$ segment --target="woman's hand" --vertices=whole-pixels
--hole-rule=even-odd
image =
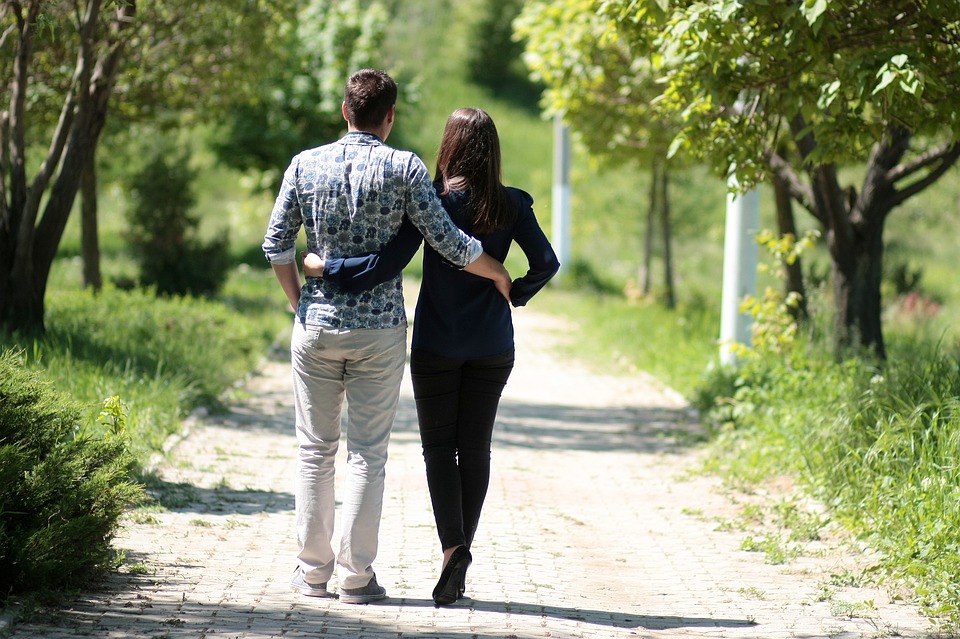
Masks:
[[[325,265],[325,260],[315,253],[309,252],[303,254],[303,268],[305,276],[312,277],[322,278]]]

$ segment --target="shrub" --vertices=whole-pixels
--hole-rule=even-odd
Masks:
[[[90,581],[118,565],[118,554],[110,545],[125,507],[137,501],[141,493],[140,487],[129,479],[131,458],[118,420],[110,433],[102,437],[88,437],[84,432],[80,408],[56,392],[40,375],[25,368],[21,356],[10,350],[0,351],[0,601],[14,591],[56,590]]]
[[[195,203],[195,197],[191,190],[193,175],[189,162],[189,152],[171,149],[169,144],[159,144],[146,164],[129,180],[133,204],[128,213],[129,237],[134,259],[139,267],[141,285],[155,288],[158,293],[176,295],[211,295],[218,292],[230,267],[229,246],[225,236],[205,243],[197,237],[199,219],[190,212]]]

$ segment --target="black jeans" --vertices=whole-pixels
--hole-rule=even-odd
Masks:
[[[451,359],[418,350],[412,350],[410,364],[428,485],[441,546],[445,549],[460,545],[470,546],[477,528],[489,481],[492,432],[501,395],[514,364],[514,353],[479,359]]]

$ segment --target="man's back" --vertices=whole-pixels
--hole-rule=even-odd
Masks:
[[[308,250],[323,256],[347,257],[380,249],[395,236],[406,213],[430,242],[461,264],[468,262],[469,247],[436,199],[428,171],[416,155],[388,147],[377,136],[364,132],[351,132],[336,142],[303,152],[294,158],[287,170],[273,211],[263,247],[270,261],[292,258],[297,235],[301,227],[305,230]],[[302,292],[298,314],[306,324],[334,328],[386,328],[406,323],[400,275],[362,293],[347,293],[319,278],[309,278]]]

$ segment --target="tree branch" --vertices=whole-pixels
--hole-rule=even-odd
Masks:
[[[16,25],[10,25],[0,36],[0,49],[3,49],[9,36],[16,31]],[[3,11],[0,15],[1,20],[6,12],[7,11]]]
[[[844,196],[838,180],[835,166],[831,164],[818,164],[814,166],[807,166],[811,179],[812,202],[815,210],[814,215],[832,234],[832,240],[828,239],[831,251],[843,251],[842,247],[849,246],[853,239],[853,233]],[[798,113],[790,121],[790,128],[804,164],[817,148],[817,143],[814,135],[808,128],[803,116]]]
[[[19,45],[16,52],[9,113],[10,143],[11,208],[14,218],[13,225],[18,236],[16,243],[18,250],[28,244],[36,218],[37,210],[27,210],[25,206],[28,198],[26,171],[26,98],[33,41],[33,26],[40,8],[40,1],[34,1],[29,6],[25,17],[20,3],[14,3],[15,16],[20,35]]]
[[[954,150],[959,143],[953,142],[934,149],[931,149],[908,162],[898,165],[888,171],[885,177],[890,183],[894,183],[910,176],[920,170],[939,161]]]
[[[930,171],[926,176],[903,189],[895,191],[894,206],[898,205],[913,196],[922,191],[935,182],[950,168],[955,164],[960,156],[960,143],[953,143],[946,152],[937,158],[941,162],[937,166]]]
[[[802,206],[823,223],[815,206],[812,190],[800,177],[786,160],[773,150],[767,149],[764,154],[764,158],[777,175],[783,180],[791,196]]]
[[[91,42],[99,15],[99,0],[88,3],[88,8],[79,25],[80,46],[78,50],[76,66],[48,152],[29,187],[27,198],[30,208],[39,208],[39,203],[51,180],[54,170],[59,164],[79,108],[84,108],[78,102],[86,99],[90,84],[91,70],[94,54]]]
[[[0,239],[10,230],[9,208],[8,207],[6,187],[6,178],[9,167],[9,161],[7,152],[8,146],[9,124],[9,111],[0,111]]]

